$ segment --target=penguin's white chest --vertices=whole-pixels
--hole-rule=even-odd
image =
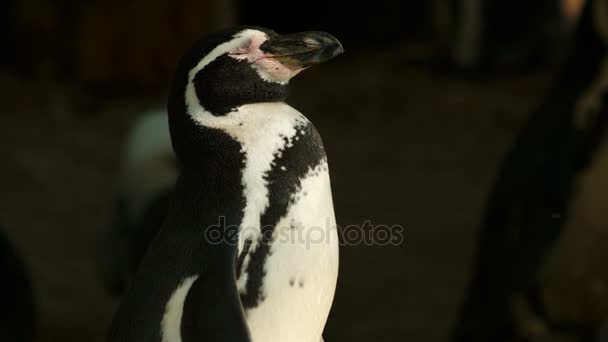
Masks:
[[[236,265],[240,273],[237,284],[243,303],[253,342],[319,342],[334,296],[338,271],[338,234],[335,219],[327,161],[316,131],[302,114],[285,103],[259,103],[244,105],[224,117],[216,117],[202,113],[194,118],[205,126],[223,130],[241,144],[245,158],[242,173],[243,194],[245,198],[238,250],[242,265]],[[263,217],[280,206],[280,216],[272,220],[271,227],[264,227]],[[279,199],[272,199],[277,192],[283,194]],[[281,180],[288,183],[276,188]],[[289,199],[284,196],[287,191]]]
[[[338,248],[339,244],[332,200],[330,183],[327,167],[327,162],[323,161],[302,179],[301,186],[286,214],[276,226],[269,254],[264,265],[265,275],[262,280],[261,293],[263,300],[256,306],[245,310],[253,341],[316,342],[321,341],[321,336],[333,301],[338,271]],[[238,285],[244,285],[249,275],[243,274]]]

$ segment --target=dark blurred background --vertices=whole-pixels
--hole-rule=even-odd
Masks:
[[[4,159],[0,173],[0,220],[4,233],[24,260],[33,295],[35,341],[101,341],[119,299],[106,292],[99,259],[115,250],[102,237],[110,225],[127,135],[138,116],[152,109],[164,110],[165,94],[178,58],[194,40],[213,30],[240,24],[267,26],[280,33],[317,29],[331,32],[342,41],[347,53],[330,63],[308,70],[292,81],[290,104],[311,118],[322,134],[329,156],[337,219],[342,226],[366,222],[406,227],[403,246],[348,246],[341,249],[341,268],[336,297],[324,337],[328,341],[450,341],[473,276],[487,202],[508,152],[533,113],[544,105],[577,39],[576,30],[584,0],[493,1],[489,0],[376,0],[372,2],[334,2],[311,0],[305,2],[214,0],[83,0],[4,0],[0,17],[0,151]],[[563,341],[564,335],[540,332],[534,341]],[[608,303],[608,285],[601,283],[594,301]],[[572,92],[581,95],[593,81],[578,84]],[[563,292],[579,298],[575,289],[568,287]],[[606,254],[593,255],[600,266]],[[601,311],[595,316],[608,317],[608,311]],[[13,276],[4,272],[1,283]],[[588,0],[605,6],[605,0]]]

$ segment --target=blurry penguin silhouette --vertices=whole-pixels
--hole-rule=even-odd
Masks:
[[[492,341],[535,340],[552,336],[573,336],[582,341],[600,341],[606,333],[605,324],[608,314],[608,269],[605,264],[608,241],[608,218],[606,207],[608,196],[608,71],[608,0],[589,0],[584,9],[570,54],[540,109],[531,116],[504,162],[486,208],[472,280],[453,337],[453,341]]]
[[[121,294],[128,284],[130,275],[134,273],[151,241],[158,231],[167,211],[169,195],[178,175],[178,165],[171,146],[166,110],[162,108],[155,108],[147,111],[134,122],[126,143],[121,166],[118,193],[113,214],[113,219],[108,231],[114,252],[110,255],[104,256],[105,261],[106,285],[111,293],[115,295]]]
[[[0,340],[8,342],[28,342],[33,340],[34,332],[34,312],[32,290],[29,277],[27,273],[26,265],[13,245],[5,235],[0,226],[0,265],[3,275],[0,281],[0,301],[2,304],[2,310],[0,310]]]
[[[521,0],[499,1],[469,0],[433,0],[435,28],[446,42],[448,67],[457,71],[472,72],[481,72],[522,69],[547,65],[551,65],[559,60],[560,50],[567,37],[567,21],[562,12],[559,0],[537,0],[533,1]]]

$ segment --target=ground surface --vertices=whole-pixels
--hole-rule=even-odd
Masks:
[[[546,75],[515,76],[491,81],[463,81],[438,76],[419,63],[420,51],[393,50],[378,54],[351,54],[334,63],[306,71],[293,84],[291,103],[315,122],[324,139],[329,156],[337,217],[340,225],[361,224],[370,219],[373,224],[401,225],[405,228],[404,243],[399,246],[346,246],[342,248],[340,276],[335,302],[325,335],[327,341],[445,341],[466,285],[483,203],[502,157],[529,112],[537,106],[548,83]],[[112,253],[112,247],[100,247],[99,235],[111,204],[121,147],[130,122],[143,106],[144,100],[104,101],[102,106],[85,102],[70,107],[70,93],[56,90],[53,85],[33,86],[3,79],[0,83],[1,91],[8,96],[0,104],[0,152],[4,157],[0,178],[0,219],[25,255],[33,276],[39,309],[39,341],[101,341],[116,302],[104,294],[95,260],[97,252]]]

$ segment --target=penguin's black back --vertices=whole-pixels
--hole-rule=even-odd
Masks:
[[[141,219],[135,223],[128,238],[129,263],[128,268],[129,274],[134,274],[139,266],[144,256],[147,249],[160,229],[167,214],[167,210],[171,194],[171,189],[166,189],[155,196],[147,206],[141,217]]]
[[[167,303],[175,290],[185,278],[196,275],[198,279],[194,282],[185,300],[181,328],[183,341],[249,341],[248,332],[236,285],[235,271],[236,255],[236,229],[241,222],[244,208],[243,190],[241,182],[242,157],[239,145],[221,131],[212,131],[214,142],[223,145],[224,151],[232,151],[233,158],[219,158],[202,150],[200,168],[183,168],[170,201],[168,214],[159,232],[148,249],[130,288],[124,298],[114,319],[110,332],[110,341],[162,341],[161,323]],[[218,238],[211,231],[218,232],[222,236]]]

